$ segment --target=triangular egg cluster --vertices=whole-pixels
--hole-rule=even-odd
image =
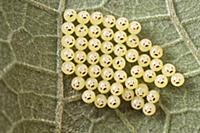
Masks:
[[[66,9],[64,13],[64,22],[61,28],[63,35],[61,41],[63,48],[61,52],[61,58],[63,59],[62,70],[65,75],[73,75],[74,77],[71,82],[71,85],[74,90],[81,91],[83,90],[82,99],[85,103],[94,103],[97,108],[102,108],[106,106],[114,109],[119,107],[122,99],[130,103],[131,107],[136,110],[142,110],[145,115],[153,115],[156,111],[155,103],[158,103],[160,97],[159,92],[148,87],[148,83],[154,83],[159,88],[164,88],[170,81],[172,85],[179,87],[184,83],[184,78],[182,74],[176,72],[175,66],[169,63],[164,64],[161,58],[163,55],[163,49],[158,45],[152,45],[152,42],[148,39],[139,39],[138,35],[141,30],[141,26],[139,22],[135,21],[129,22],[127,18],[121,17],[116,19],[114,16],[110,15],[103,16],[102,12],[94,12],[90,14],[86,11],[81,11],[77,13],[74,9]],[[130,70],[126,70],[126,65],[132,66]]]

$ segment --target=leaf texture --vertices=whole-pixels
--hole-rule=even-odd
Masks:
[[[0,106],[0,133],[137,133],[200,133],[200,37],[200,4],[199,0],[187,1],[189,0],[59,0],[0,0]],[[161,45],[164,49],[164,61],[174,63],[178,71],[184,73],[186,80],[185,84],[180,88],[175,88],[170,85],[161,90],[161,100],[158,105],[157,114],[151,117],[144,116],[141,112],[132,110],[130,105],[125,103],[118,110],[104,109],[97,109],[92,105],[86,105],[80,99],[80,93],[73,90],[70,86],[71,77],[63,76],[60,69],[61,65],[61,61],[59,56],[61,48],[60,41],[62,34],[60,28],[62,21],[62,14],[65,8],[72,8],[77,10],[100,11],[104,14],[112,14],[117,17],[122,16],[126,17],[130,20],[138,20],[142,25],[141,38],[149,38],[155,44]]]

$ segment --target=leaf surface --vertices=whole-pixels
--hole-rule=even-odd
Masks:
[[[142,133],[183,133],[200,132],[200,49],[200,7],[200,2],[196,0],[191,1],[185,0],[86,0],[0,0],[0,106],[0,133],[55,133],[131,133],[135,132]],[[175,88],[170,85],[161,90],[161,100],[158,105],[156,115],[149,117],[145,116],[139,111],[132,110],[129,104],[125,103],[118,110],[104,109],[97,109],[92,105],[86,105],[80,99],[80,93],[73,91],[70,85],[71,77],[63,76],[60,69],[61,63],[59,55],[61,49],[60,40],[62,35],[60,28],[62,21],[62,14],[65,8],[72,8],[78,10],[87,10],[91,12],[95,10],[101,11],[105,14],[112,14],[117,17],[122,16],[126,17],[130,20],[138,20],[142,25],[141,38],[148,38],[152,40],[153,44],[161,45],[165,50],[163,61],[175,64],[178,71],[184,73],[186,80],[185,85],[179,88]]]

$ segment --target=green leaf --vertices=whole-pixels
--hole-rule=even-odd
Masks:
[[[200,8],[200,4],[198,0],[189,1],[185,0],[87,0],[8,0],[0,0],[0,106],[0,133],[54,133],[52,132],[61,133],[131,133],[135,132],[142,133],[168,133],[183,133],[200,132],[200,49]],[[117,110],[106,109],[97,109],[92,105],[84,104],[80,99],[80,93],[73,91],[70,85],[71,77],[63,76],[60,69],[61,63],[59,55],[61,48],[60,42],[61,34],[60,27],[62,23],[62,14],[65,8],[72,8],[78,10],[85,10],[92,11],[96,10],[101,11],[105,14],[112,14],[117,17],[122,16],[126,17],[130,20],[138,20],[142,25],[141,38],[148,38],[152,40],[153,44],[157,44],[163,47],[165,52],[163,60],[174,64],[179,72],[184,73],[186,80],[185,85],[179,88],[175,88],[169,85],[164,89],[160,90],[161,94],[161,100],[157,106],[157,114],[151,117],[144,116],[140,111],[134,111],[129,104],[125,103]]]

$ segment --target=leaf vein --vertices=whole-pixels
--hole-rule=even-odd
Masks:
[[[57,86],[57,99],[58,97],[55,113],[56,113],[55,120],[56,124],[55,133],[61,133],[62,123],[63,112],[64,104],[63,106],[64,102],[63,104],[64,91],[63,86],[64,88],[63,81],[63,75],[61,71],[61,64],[62,62],[60,58],[57,58],[57,71],[58,75]],[[57,32],[58,38],[61,38],[62,37],[62,33],[60,28],[59,28],[63,22],[62,15],[61,13],[64,11],[65,7],[65,0],[60,0],[59,4],[59,8],[58,9],[59,15],[57,19]],[[58,39],[57,42],[57,55],[60,55],[60,50],[61,52],[62,46],[60,44],[60,39]]]
[[[59,14],[59,11],[46,5],[41,3],[34,0],[23,0],[26,2],[34,6],[39,8],[52,14]]]
[[[116,109],[115,112],[116,114],[127,128],[128,128],[131,133],[135,133],[136,131],[135,132],[135,127],[132,125],[131,124],[126,117],[122,114],[120,110]]]
[[[181,37],[186,43],[186,45],[191,52],[194,57],[199,65],[200,65],[200,56],[197,51],[197,50],[194,45],[187,32],[181,23],[177,15],[176,16],[176,11],[174,5],[174,1],[172,0],[166,0],[166,6],[168,11],[170,15],[171,20],[175,27]]]

